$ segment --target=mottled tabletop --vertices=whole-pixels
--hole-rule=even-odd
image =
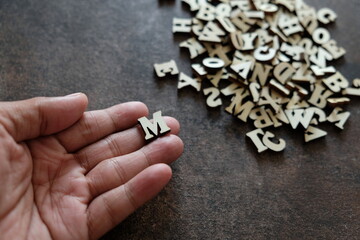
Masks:
[[[173,17],[191,17],[187,7],[178,0],[131,0],[80,0],[76,1],[66,0],[53,1],[37,0],[0,0],[0,99],[4,101],[23,99],[38,96],[64,95],[75,92],[85,92],[90,100],[89,110],[100,109],[122,102],[138,100],[148,104],[151,113],[161,109],[164,114],[176,117],[182,125],[181,136],[185,143],[184,155],[171,166],[174,172],[172,181],[159,195],[106,235],[102,239],[309,239],[360,239],[360,149],[358,140],[360,135],[360,98],[353,98],[346,110],[351,112],[351,116],[342,131],[330,124],[324,126],[328,136],[306,144],[303,139],[303,133],[286,127],[276,130],[276,134],[288,142],[286,149],[279,153],[269,151],[259,154],[253,144],[245,136],[254,127],[232,117],[221,108],[209,109],[205,103],[205,96],[192,89],[182,89],[177,91],[177,79],[156,79],[152,64],[174,59],[183,73],[191,74],[190,62],[188,52],[179,50],[179,43],[189,37],[180,35],[174,36],[171,30]],[[314,0],[308,3],[318,8],[331,7],[338,15],[337,22],[328,27],[332,37],[347,50],[347,55],[335,63],[336,68],[349,80],[360,77],[360,1]]]

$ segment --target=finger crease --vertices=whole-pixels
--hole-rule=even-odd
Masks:
[[[118,156],[122,155],[122,151],[119,146],[116,142],[113,136],[111,135],[104,139],[106,142],[111,152],[114,157],[117,156]]]
[[[124,184],[125,182],[126,184],[126,179],[128,179],[127,176],[126,172],[118,161],[114,160],[110,160],[110,162],[114,167],[115,171],[118,176],[118,177],[120,180],[120,185]]]
[[[130,189],[129,191],[129,187],[128,185],[124,185],[124,190],[125,194],[129,201],[133,209],[131,210],[134,211],[138,208],[138,205],[133,196],[131,193]]]
[[[39,125],[40,129],[39,130],[40,134],[44,134],[46,131],[48,127],[48,121],[47,121],[45,116],[44,113],[47,112],[42,109],[42,104],[40,103],[39,102],[37,106],[38,110],[38,115],[39,113],[38,117],[40,122],[40,127]]]
[[[149,155],[146,153],[145,152],[142,148],[140,151],[144,156],[145,161],[144,159],[144,161],[146,165],[146,167],[148,167],[152,165],[152,161]]]
[[[112,115],[112,114],[107,111],[105,111],[110,119],[112,123],[113,127],[113,132],[116,131],[117,131],[118,127],[117,122]]]
[[[114,214],[115,212],[112,208],[110,203],[109,202],[105,196],[103,199],[105,209],[109,217],[110,221],[112,225],[112,226],[116,226],[118,223],[118,221],[114,218]]]
[[[87,117],[90,119],[86,120],[84,118],[83,125],[84,129],[85,127],[85,131],[81,131],[81,133],[86,133],[81,135],[88,141],[88,136],[92,137],[90,138],[96,137],[95,134],[96,131],[97,133],[100,128],[100,126],[96,117],[92,112],[88,112],[87,115]],[[95,130],[93,126],[94,126],[95,124]]]

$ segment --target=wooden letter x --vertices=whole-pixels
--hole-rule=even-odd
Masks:
[[[153,113],[153,120],[152,122],[148,119],[146,117],[142,117],[138,119],[138,121],[142,128],[145,134],[145,140],[148,141],[152,140],[171,131],[171,130],[166,124],[163,118],[162,119],[161,111],[160,111]]]

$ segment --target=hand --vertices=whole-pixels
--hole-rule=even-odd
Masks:
[[[118,224],[140,206],[153,197],[168,183],[172,173],[168,165],[179,157],[183,150],[183,142],[175,135],[179,130],[179,123],[173,118],[166,118],[166,122],[172,130],[170,134],[145,145],[143,133],[137,124],[137,118],[148,115],[148,110],[144,104],[137,102],[124,103],[104,110],[85,112],[88,101],[84,94],[76,94],[65,97],[51,98],[36,98],[24,101],[0,103],[0,239],[96,239]]]

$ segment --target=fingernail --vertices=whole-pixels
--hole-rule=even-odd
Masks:
[[[71,98],[76,97],[82,94],[81,92],[77,92],[79,93],[75,93],[68,95],[64,96],[67,98]]]

